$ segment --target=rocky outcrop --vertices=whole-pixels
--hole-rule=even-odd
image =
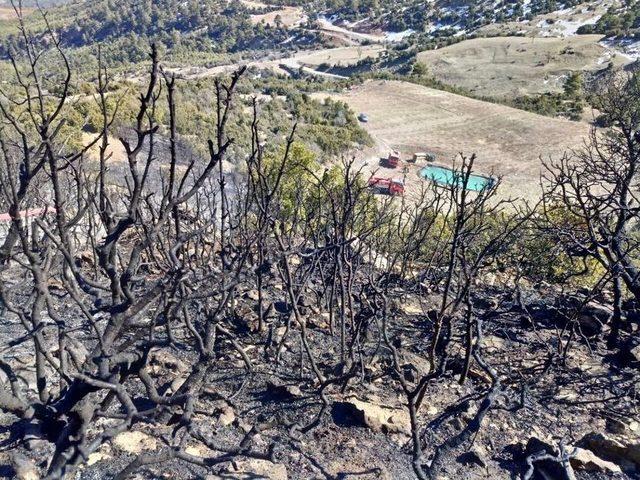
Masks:
[[[538,478],[542,478],[546,480],[570,480],[571,476],[567,472],[566,467],[562,465],[557,461],[550,459],[543,459],[532,461],[530,459],[539,454],[543,454],[550,455],[557,458],[559,454],[559,449],[551,444],[536,437],[530,437],[525,447],[524,456],[526,460],[530,462]]]
[[[156,439],[140,431],[129,431],[118,434],[113,440],[113,446],[118,449],[126,453],[139,454],[143,451],[150,450],[155,450],[157,447],[157,443]]]
[[[580,308],[577,314],[577,320],[583,334],[587,336],[594,336],[599,334],[602,332],[603,326],[609,322],[613,314],[613,309],[609,306],[600,304],[592,301],[587,303],[584,307]]]
[[[32,461],[20,453],[16,452],[10,455],[10,462],[14,472],[14,478],[17,480],[39,480],[40,477],[37,468]]]
[[[251,459],[233,460],[227,472],[220,475],[208,475],[205,480],[231,480],[288,480],[288,472],[284,465],[271,462],[267,460]]]
[[[303,396],[301,389],[296,385],[290,385],[272,381],[268,381],[265,393],[264,391],[264,399],[271,401],[292,401]]]
[[[602,459],[589,450],[588,450],[579,447],[574,449],[570,463],[574,469],[592,472],[621,473],[620,467],[614,463]]]
[[[343,426],[358,426],[367,427],[373,431],[385,433],[397,433],[410,434],[410,419],[408,413],[402,409],[382,405],[376,401],[362,401],[353,397],[351,397],[343,401],[334,402],[332,409],[332,415],[336,424]]]
[[[551,305],[543,301],[529,305],[528,309],[536,323],[549,324],[563,327],[570,321],[575,322],[584,336],[591,337],[600,334],[613,315],[613,311],[611,307],[594,301],[587,301],[583,297],[568,296],[558,299],[556,305]]]
[[[631,420],[608,418],[606,422],[606,427],[608,432],[616,434],[632,436],[640,436],[640,422],[635,420]]]
[[[614,463],[627,472],[636,472],[640,471],[640,437],[633,435],[624,435],[592,432],[583,437],[577,445],[593,452],[601,458]]]

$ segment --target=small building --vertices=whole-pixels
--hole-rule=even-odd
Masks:
[[[437,159],[436,158],[435,154],[427,152],[415,152],[411,161],[413,163],[420,163],[433,162]]]

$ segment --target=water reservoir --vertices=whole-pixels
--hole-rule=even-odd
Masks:
[[[460,172],[455,172],[448,168],[436,165],[428,165],[420,171],[420,175],[424,178],[442,185],[462,184],[462,178]],[[467,190],[476,191],[480,191],[493,185],[494,180],[492,178],[485,176],[471,174],[467,186]]]

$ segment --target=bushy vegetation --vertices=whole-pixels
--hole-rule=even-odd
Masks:
[[[536,95],[523,96],[517,97],[512,100],[506,100],[505,103],[516,108],[548,116],[562,116],[576,121],[582,118],[583,110],[586,104],[582,88],[582,74],[578,72],[570,75],[565,83],[564,90],[562,93],[547,93]]]
[[[238,88],[240,95],[237,100],[243,108],[234,111],[230,116],[228,130],[237,140],[237,147],[245,151],[250,147],[246,140],[251,138],[251,124],[245,113],[253,108],[253,99],[257,96],[257,103],[263,123],[263,135],[283,143],[293,123],[297,123],[299,140],[310,147],[319,160],[345,154],[354,147],[373,144],[371,138],[360,125],[354,114],[345,103],[332,100],[328,98],[321,101],[312,97],[303,90],[313,91],[328,87],[320,82],[314,87],[312,82],[286,80],[276,77],[263,77],[247,81]],[[214,89],[214,78],[188,81],[177,81],[176,93],[182,106],[177,114],[176,128],[182,139],[200,154],[205,154],[208,148],[205,139],[214,134],[216,127],[215,101],[212,93]],[[77,127],[82,126],[85,131],[98,132],[102,119],[99,107],[93,96],[94,92],[89,83],[84,83],[74,93],[84,97],[77,102],[67,107],[69,118],[76,120],[70,123],[76,130],[69,140],[80,141]],[[117,132],[129,126],[135,118],[137,102],[130,92],[140,87],[127,82],[112,84],[106,101],[110,111],[117,112],[112,125],[112,131]],[[158,105],[156,113],[158,120],[166,119],[169,115],[163,105]]]
[[[250,12],[242,2],[229,0],[145,0],[141,1],[91,0],[62,6],[48,10],[48,20],[59,33],[63,45],[70,48],[95,47],[100,45],[104,60],[110,64],[145,61],[149,47],[152,42],[171,53],[172,58],[186,57],[195,53],[233,53],[248,50],[274,50],[295,47],[297,41],[282,43],[291,36],[291,32],[280,26],[265,24],[254,25],[250,19]],[[0,47],[0,54],[5,56],[12,49],[20,48],[21,36],[13,29],[4,27],[9,32]],[[31,30],[43,34],[46,27],[39,15],[29,15],[24,19]]]
[[[419,0],[395,0],[390,2],[378,0],[324,0],[317,2],[307,2],[300,0],[288,0],[287,4],[299,5],[305,7],[312,13],[326,13],[330,15],[338,14],[341,19],[352,21],[367,19],[372,23],[392,31],[403,31],[407,29],[431,33],[431,27],[435,25],[442,30],[441,35],[447,36],[460,30],[471,30],[490,23],[504,21],[529,19],[536,15],[580,4],[583,0],[571,0],[560,2],[553,0],[534,0],[527,2],[520,0],[504,0],[499,2],[487,1],[443,1],[430,3]],[[452,29],[446,30],[447,25]]]
[[[578,30],[578,34],[589,34],[596,33],[605,35],[609,37],[614,36],[638,36],[640,33],[640,1],[628,1],[620,5],[610,7],[608,11],[593,25],[583,25]]]

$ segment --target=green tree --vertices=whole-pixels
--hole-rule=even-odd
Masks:
[[[564,93],[566,97],[574,99],[581,96],[582,92],[583,80],[581,72],[573,72],[566,81],[564,85]]]
[[[428,71],[427,66],[423,63],[419,62],[415,62],[412,67],[412,74],[415,75],[419,76],[423,76],[427,75]]]

